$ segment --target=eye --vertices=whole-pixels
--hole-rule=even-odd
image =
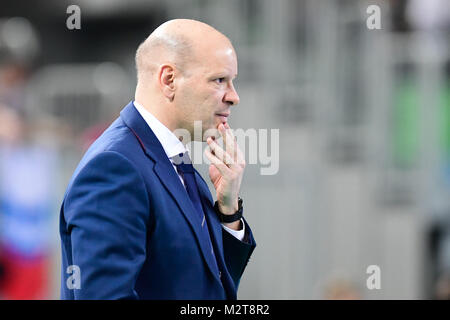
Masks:
[[[219,78],[218,78],[214,80],[215,82],[219,84],[224,82],[225,80],[225,78],[223,77]]]

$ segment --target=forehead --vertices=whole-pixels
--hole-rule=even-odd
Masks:
[[[234,50],[231,46],[225,46],[227,47],[211,48],[211,47],[199,53],[198,61],[204,73],[208,74],[221,73],[228,73],[233,76],[237,74],[238,68],[237,62],[237,58],[236,54]]]

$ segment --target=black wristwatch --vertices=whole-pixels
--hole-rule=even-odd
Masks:
[[[243,202],[242,198],[238,197],[238,209],[234,214],[230,215],[226,215],[220,212],[219,208],[218,207],[218,201],[215,202],[214,208],[219,217],[220,221],[223,223],[229,223],[240,220],[242,218],[243,210]]]

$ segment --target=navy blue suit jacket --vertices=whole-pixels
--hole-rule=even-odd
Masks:
[[[236,299],[240,278],[256,245],[250,228],[244,218],[246,233],[244,241],[240,241],[224,230],[213,208],[213,200],[206,183],[196,171],[195,175],[213,244],[220,273],[215,272],[207,246],[200,242],[200,226],[197,222],[195,210],[179,178],[159,141],[131,102],[122,111],[119,118],[96,140],[86,153],[75,171],[65,194],[60,213],[60,233],[62,245],[61,299]],[[73,270],[69,266],[79,266],[80,289],[68,286],[67,282],[73,283]]]

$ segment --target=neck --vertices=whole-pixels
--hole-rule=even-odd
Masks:
[[[165,103],[166,102],[159,99],[154,99],[152,95],[145,95],[141,94],[137,89],[134,100],[150,113],[172,132],[176,133],[176,129],[181,127],[176,121],[174,116],[175,112],[173,105]],[[190,141],[184,141],[187,139],[179,139],[185,145]]]
[[[158,99],[153,93],[146,94],[145,90],[141,89],[138,83],[135,94],[135,98],[134,100],[142,106],[149,112],[154,116],[172,132],[176,129],[176,122],[173,116],[172,110],[172,106],[167,104],[162,99]]]

